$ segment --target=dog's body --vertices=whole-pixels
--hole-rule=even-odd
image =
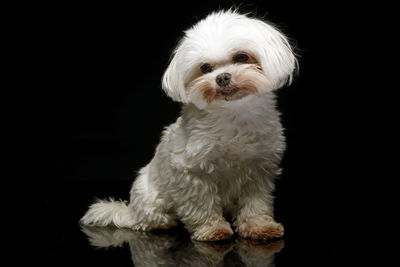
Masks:
[[[180,219],[195,240],[216,240],[230,238],[233,233],[231,226],[223,216],[231,218],[238,233],[245,238],[264,239],[279,237],[283,234],[283,226],[273,221],[273,200],[274,180],[279,171],[279,163],[285,147],[283,131],[275,105],[273,90],[280,87],[291,77],[296,61],[285,38],[268,24],[228,11],[213,14],[188,31],[184,39],[179,45],[163,79],[164,90],[174,99],[184,103],[182,114],[175,123],[166,128],[154,157],[148,165],[141,169],[131,189],[129,204],[113,201],[99,201],[92,205],[81,221],[85,224],[104,226],[110,224],[120,227],[127,227],[138,230],[147,230],[173,227]],[[258,48],[251,49],[243,47],[242,39],[237,38],[238,46],[229,51],[214,54],[208,58],[213,59],[213,64],[203,63],[208,59],[200,53],[207,50],[207,44],[201,42],[201,38],[217,41],[209,47],[214,48],[218,43],[215,36],[200,36],[204,34],[219,35],[209,27],[221,28],[227,30],[245,23],[253,27],[268,26],[270,31],[277,36],[271,44],[278,46],[278,57],[276,63],[264,59],[265,55],[258,55]],[[259,40],[250,39],[249,45],[259,45]],[[267,64],[276,64],[273,69]],[[235,37],[238,29],[234,29]],[[200,59],[198,63],[192,61]]]

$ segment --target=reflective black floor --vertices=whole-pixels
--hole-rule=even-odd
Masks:
[[[359,233],[352,235],[342,227],[343,234],[327,225],[321,227],[321,221],[302,218],[295,220],[281,212],[279,219],[285,226],[285,235],[283,239],[265,242],[242,239],[236,236],[231,240],[220,242],[195,242],[190,240],[187,232],[180,226],[172,230],[148,233],[110,228],[95,228],[81,227],[78,222],[90,202],[96,197],[117,196],[126,199],[131,181],[121,181],[95,182],[72,182],[55,184],[51,189],[42,194],[38,203],[39,211],[35,210],[36,218],[40,225],[34,232],[37,236],[32,239],[15,239],[13,242],[19,252],[33,247],[35,252],[33,258],[15,257],[15,267],[35,262],[43,266],[396,266],[397,241],[388,234],[383,234],[387,229],[372,229],[363,235]]]
[[[238,239],[222,242],[202,242],[190,241],[184,231],[175,231],[164,233],[151,233],[117,229],[101,228],[83,228],[82,231],[87,235],[89,242],[93,247],[100,248],[104,250],[111,247],[118,248],[122,250],[129,250],[131,254],[131,259],[134,266],[273,266],[275,256],[284,246],[284,242],[281,240],[270,242],[259,242],[243,239]]]

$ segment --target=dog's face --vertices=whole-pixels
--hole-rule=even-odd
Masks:
[[[163,77],[163,88],[174,100],[186,103],[192,103],[202,110],[210,106],[222,104],[244,98],[249,95],[260,95],[282,86],[287,82],[290,82],[297,62],[289,44],[284,36],[270,25],[262,21],[244,16],[231,11],[212,14],[187,31],[175,51],[172,60]]]
[[[250,52],[239,50],[237,51],[232,51],[226,58],[215,61],[211,60],[207,62],[202,62],[185,87],[188,93],[190,101],[195,104],[200,108],[204,108],[213,103],[217,103],[223,101],[231,101],[239,99],[251,94],[258,94],[270,90],[271,84],[263,71],[257,59]]]

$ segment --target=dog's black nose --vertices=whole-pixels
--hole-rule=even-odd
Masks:
[[[225,88],[223,87],[227,87],[230,83],[232,75],[229,73],[223,73],[219,74],[216,78],[216,82],[219,86]]]

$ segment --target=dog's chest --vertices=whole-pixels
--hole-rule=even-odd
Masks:
[[[216,134],[211,142],[215,142],[215,146],[212,152],[217,159],[226,160],[238,160],[242,157],[248,156],[254,152],[254,147],[259,140],[255,133],[250,132],[246,125],[242,126],[238,126],[234,125],[234,126],[227,127]]]
[[[246,168],[250,163],[255,164],[264,160],[282,148],[282,138],[281,128],[277,114],[271,105],[252,105],[252,109],[234,110],[228,113],[223,114],[216,112],[202,112],[195,110],[186,110],[179,124],[181,130],[181,135],[186,140],[181,147],[183,154],[178,153],[175,155],[182,155],[182,166],[189,169],[200,169],[207,172],[217,173]],[[177,136],[172,140],[178,140]]]
[[[264,146],[261,136],[262,134],[254,129],[254,125],[244,120],[234,120],[230,121],[222,122],[218,125],[219,129],[216,131],[214,128],[207,136],[204,145],[212,148],[208,154],[208,159],[221,166],[230,166],[247,160],[251,158],[255,158],[260,157],[261,148]]]

